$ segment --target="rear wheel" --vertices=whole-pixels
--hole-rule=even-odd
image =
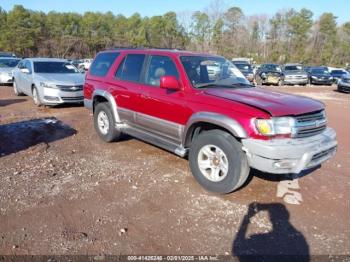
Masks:
[[[191,146],[189,156],[189,163],[193,175],[199,183],[206,189],[213,192],[222,193],[229,193],[237,189],[242,186],[248,177],[249,173],[249,168],[246,156],[242,149],[242,145],[232,136],[228,133],[221,130],[210,130],[202,133],[194,140]]]
[[[106,142],[110,142],[117,141],[121,136],[121,132],[116,129],[115,126],[115,122],[112,111],[111,110],[108,102],[104,102],[96,105],[94,112],[94,123],[95,129],[100,138]]]

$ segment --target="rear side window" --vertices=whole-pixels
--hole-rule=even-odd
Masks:
[[[120,65],[116,73],[116,78],[127,81],[138,82],[140,81],[141,74],[145,58],[145,55],[141,54],[130,54],[125,57],[123,61]]]
[[[99,53],[93,62],[90,68],[90,74],[96,76],[105,76],[108,72],[110,68],[113,64],[116,59],[119,55],[119,53]]]

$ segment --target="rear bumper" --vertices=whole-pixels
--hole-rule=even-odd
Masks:
[[[242,139],[243,148],[247,155],[250,166],[261,171],[276,174],[294,173],[297,174],[304,170],[317,166],[326,161],[335,155],[337,146],[336,135],[335,131],[331,128],[327,128],[323,133],[312,137],[296,139],[278,139],[267,141],[252,139]]]

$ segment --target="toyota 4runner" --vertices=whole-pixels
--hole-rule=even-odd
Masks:
[[[327,126],[324,103],[309,98],[270,91],[251,85],[234,65],[223,57],[218,56],[173,50],[141,49],[117,49],[100,52],[95,58],[87,74],[84,88],[85,106],[93,111],[94,124],[97,134],[106,142],[117,141],[125,133],[170,151],[182,157],[188,156],[191,172],[199,183],[208,190],[221,193],[230,193],[244,184],[251,168],[272,174],[295,173],[318,166],[335,155],[337,144],[335,131]]]

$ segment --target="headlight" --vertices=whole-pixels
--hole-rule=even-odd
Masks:
[[[47,88],[57,88],[56,85],[48,83],[42,82],[40,82],[40,86]]]
[[[311,76],[312,79],[317,79],[317,77],[315,76]]]
[[[265,136],[284,135],[292,134],[293,132],[293,128],[295,125],[295,119],[291,117],[276,117],[278,118],[264,119],[256,119],[255,122],[256,127],[259,133]]]

